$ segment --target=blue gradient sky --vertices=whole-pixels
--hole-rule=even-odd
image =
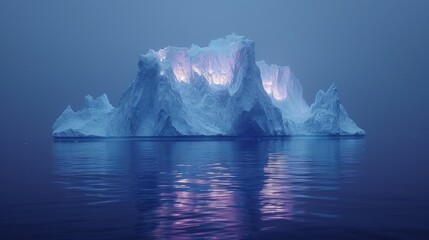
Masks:
[[[233,32],[255,40],[257,59],[281,65],[289,65],[302,83],[306,100],[311,104],[318,89],[326,89],[334,82],[338,85],[341,99],[349,114],[369,135],[377,133],[393,136],[415,137],[428,132],[429,115],[427,105],[429,100],[429,0],[400,1],[342,1],[203,1],[199,0],[169,1],[144,1],[78,0],[74,1],[42,0],[38,1],[2,0],[0,4],[0,138],[49,138],[52,124],[69,103],[75,110],[82,106],[86,93],[96,96],[107,93],[113,105],[117,105],[120,96],[136,75],[138,56],[150,48],[157,49],[167,46],[189,46],[193,43],[204,46],[212,39],[224,36]]]

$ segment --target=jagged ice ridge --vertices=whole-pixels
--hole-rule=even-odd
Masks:
[[[313,104],[309,107],[303,98],[301,82],[293,75],[289,67],[270,65],[263,61],[255,62],[255,41],[233,34],[220,39],[211,41],[208,47],[193,45],[189,48],[169,47],[157,51],[151,50],[139,58],[137,77],[123,94],[117,107],[113,107],[105,94],[95,99],[90,96],[86,96],[86,106],[75,112],[68,106],[56,121],[53,127],[53,137],[86,137],[97,136],[101,137],[128,136],[165,136],[198,135],[213,136],[217,135],[228,136],[272,136],[295,135],[362,135],[366,133],[350,119],[340,102],[336,86],[334,84],[325,92],[320,89]]]

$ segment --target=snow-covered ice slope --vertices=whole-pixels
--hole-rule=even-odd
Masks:
[[[85,99],[86,100],[86,104],[84,108],[76,112],[73,111],[70,105],[68,106],[56,121],[53,127],[53,135],[57,137],[73,137],[96,136],[106,136],[109,131],[110,124],[112,117],[116,110],[109,102],[107,97],[105,94],[95,99],[88,95]]]
[[[69,106],[56,121],[53,127],[53,137],[113,136],[171,136],[190,135],[259,136],[306,135],[321,134],[364,135],[363,131],[350,119],[339,101],[336,88],[332,86],[326,93],[319,91],[315,103],[309,107],[302,96],[302,88],[298,79],[294,77],[289,68],[277,66],[255,61],[255,42],[244,37],[233,34],[220,39],[211,41],[208,47],[201,47],[194,45],[189,48],[168,47],[157,51],[150,50],[147,54],[140,56],[137,77],[123,94],[117,107],[111,107],[106,95],[94,99],[87,95],[87,105],[76,113]]]
[[[344,108],[339,99],[337,87],[333,84],[326,92],[320,89],[316,96],[315,102],[310,107],[310,111],[311,113],[309,117],[303,124],[303,134],[320,134],[324,135],[328,134],[345,135],[365,135],[365,132],[354,123],[348,116]]]

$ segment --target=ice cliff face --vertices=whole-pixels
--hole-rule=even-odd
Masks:
[[[137,77],[123,94],[117,108],[111,106],[105,94],[94,100],[87,95],[87,105],[75,113],[69,106],[57,120],[53,127],[53,137],[111,136],[165,136],[198,135],[253,136],[266,136],[328,134],[361,135],[365,133],[349,119],[338,99],[336,88],[332,86],[326,93],[319,92],[313,105],[309,108],[302,96],[302,88],[298,79],[293,76],[289,68],[269,65],[264,62],[255,62],[254,42],[244,37],[233,34],[211,42],[207,48],[194,45],[190,48],[167,47],[158,51],[151,50],[140,57]]]

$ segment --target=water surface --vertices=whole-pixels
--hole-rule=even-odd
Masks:
[[[218,139],[214,138],[134,139],[102,139],[58,141],[25,141],[6,142],[2,144],[0,217],[1,239],[264,239],[424,239],[429,236],[428,227],[429,206],[426,188],[428,181],[420,159],[405,159],[399,155],[392,156],[379,149],[372,149],[366,138],[352,138],[320,137],[316,138],[299,137],[284,139]]]

